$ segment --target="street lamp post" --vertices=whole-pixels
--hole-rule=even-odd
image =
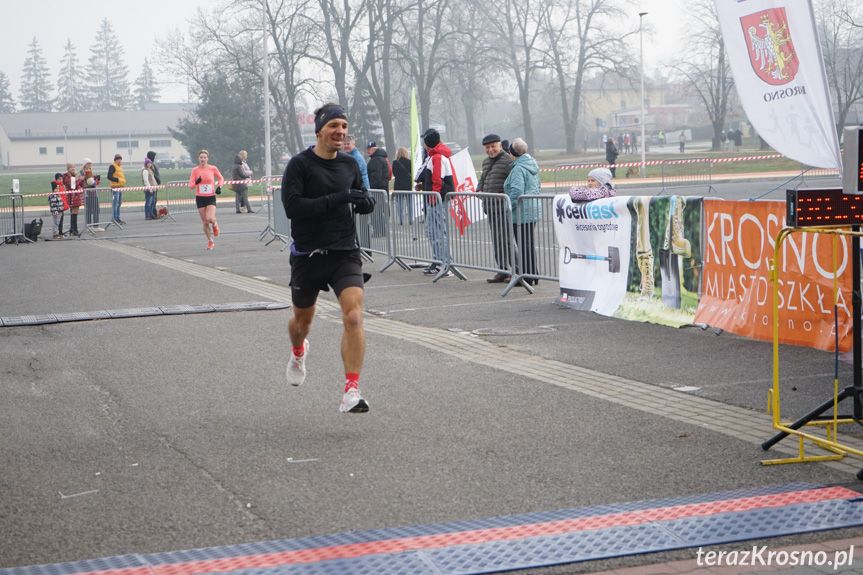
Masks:
[[[65,163],[68,163],[68,153],[67,136],[67,132],[68,126],[63,125],[64,135],[64,145]]]
[[[263,48],[262,71],[264,83],[263,90],[264,94],[264,137],[265,169],[265,176],[269,178],[272,174],[271,156],[270,133],[271,128],[270,124],[269,89],[269,60],[267,36],[267,0],[263,0],[262,26],[263,38]]]
[[[641,138],[641,177],[646,178],[645,154],[646,144],[645,137],[645,133],[644,80],[643,47],[643,18],[648,12],[639,12],[640,26],[640,61],[641,95],[640,99],[641,103],[640,110]]]

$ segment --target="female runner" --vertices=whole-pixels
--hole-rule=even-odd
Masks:
[[[213,249],[214,245],[213,238],[219,236],[219,228],[215,217],[216,205],[216,195],[221,193],[221,187],[224,183],[224,179],[217,168],[208,164],[209,155],[207,150],[201,150],[198,154],[199,165],[192,170],[189,187],[196,190],[196,203],[203,225],[203,229],[208,241],[206,249]]]

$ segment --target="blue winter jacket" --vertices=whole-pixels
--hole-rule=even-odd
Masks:
[[[537,195],[541,193],[541,188],[538,165],[535,159],[528,154],[520,155],[511,165],[512,169],[504,184],[504,192],[510,197],[514,224],[534,223],[542,219],[542,207],[540,200],[523,200],[519,205],[518,198],[523,195]]]
[[[349,154],[354,157],[357,162],[359,166],[363,182],[367,189],[371,189],[369,182],[369,180],[366,162],[361,153],[356,147]]]

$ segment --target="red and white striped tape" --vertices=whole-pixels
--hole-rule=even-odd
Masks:
[[[699,158],[672,160],[656,160],[641,162],[631,162],[614,164],[615,168],[635,167],[668,164],[676,164],[699,163],[707,162],[714,163],[722,163],[748,161],[783,158],[785,156],[778,154],[773,155],[766,155],[730,158]],[[544,168],[539,171],[552,172],[566,169],[608,167],[610,164],[598,162],[596,163],[578,164],[558,166],[551,168]]]
[[[84,188],[73,190],[66,190],[63,192],[55,192],[36,194],[25,194],[21,196],[25,198],[30,197],[44,197],[60,193],[66,193],[67,195],[73,193],[82,193],[88,190],[92,190],[131,191],[147,191],[155,189],[165,189],[169,187],[180,187],[189,186],[184,182],[167,185],[147,186],[114,188]],[[250,184],[259,183],[263,180],[237,180],[227,181],[223,182],[223,186],[231,184]],[[276,179],[282,179],[280,177]]]

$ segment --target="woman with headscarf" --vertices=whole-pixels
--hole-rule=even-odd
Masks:
[[[605,168],[597,168],[588,173],[588,187],[574,186],[569,190],[570,197],[573,202],[582,201],[588,201],[602,198],[613,197],[617,195],[612,182],[611,181],[612,175],[609,169]]]
[[[515,272],[525,275],[537,275],[536,258],[536,251],[534,245],[534,231],[535,223],[542,219],[542,206],[539,200],[526,200],[518,201],[521,196],[530,195],[539,195],[541,187],[538,164],[527,152],[528,145],[522,138],[516,138],[511,143],[509,149],[510,156],[514,158],[509,175],[503,184],[504,192],[510,197],[513,221],[513,232],[520,249],[520,269]],[[537,278],[527,278],[526,283],[535,285],[539,282]]]

